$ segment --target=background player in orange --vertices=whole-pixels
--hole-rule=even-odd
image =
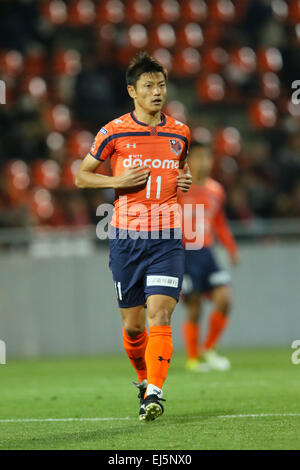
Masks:
[[[160,416],[164,410],[162,403],[162,387],[167,375],[173,352],[171,325],[171,317],[180,293],[184,269],[184,253],[181,236],[181,219],[177,201],[177,188],[187,192],[192,182],[186,163],[190,134],[188,127],[161,112],[166,98],[167,73],[163,66],[146,53],[138,53],[129,65],[126,76],[128,92],[134,103],[134,111],[117,118],[101,128],[88,154],[82,162],[76,181],[79,188],[115,188],[115,201],[110,233],[110,263],[123,323],[123,345],[131,363],[137,372],[140,403],[139,419],[150,421]],[[113,176],[108,177],[95,174],[98,163],[110,157]],[[148,313],[149,336],[145,325],[146,321],[145,303]]]
[[[191,219],[188,224],[186,218],[184,223],[183,240],[184,245],[194,241],[190,238],[193,233],[187,233],[188,227],[195,227],[195,204],[204,204],[204,246],[193,246],[193,250],[185,250],[185,272],[182,290],[186,307],[186,320],[183,326],[183,335],[187,356],[186,369],[198,372],[212,369],[219,370],[226,370],[231,366],[228,359],[219,355],[215,350],[222,333],[228,324],[228,315],[231,308],[232,298],[229,273],[220,269],[211,248],[214,243],[215,234],[227,249],[232,264],[236,265],[239,260],[238,249],[227,223],[224,211],[225,193],[220,183],[209,177],[214,163],[210,147],[196,143],[192,143],[189,156],[189,163],[193,180],[193,184],[187,194],[179,194],[179,204],[192,204],[193,210],[189,212]],[[214,308],[210,315],[206,337],[200,348],[198,343],[200,334],[199,320],[201,315],[201,306],[204,293],[209,293],[211,299],[214,304]]]

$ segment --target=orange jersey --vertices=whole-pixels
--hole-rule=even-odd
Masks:
[[[191,243],[193,240],[190,239],[189,234],[185,232],[190,227],[193,231],[197,230],[195,215],[195,204],[204,205],[204,246],[211,246],[214,242],[215,234],[224,245],[230,253],[235,253],[237,249],[235,241],[227,223],[224,208],[226,198],[224,190],[221,184],[211,178],[207,178],[203,185],[192,184],[192,185],[187,193],[178,192],[178,201],[181,205],[183,209],[184,219],[185,223],[183,229],[183,240],[184,246],[187,242]],[[184,211],[184,204],[192,204],[192,210]]]
[[[114,210],[111,225],[123,229],[146,231],[160,230],[164,228],[181,228],[180,212],[177,203],[177,180],[180,162],[186,158],[190,141],[190,131],[186,125],[162,113],[160,123],[154,128],[145,123],[138,121],[133,111],[112,121],[100,129],[90,150],[90,154],[101,162],[109,158],[113,176],[119,176],[126,168],[135,164],[146,165],[150,167],[150,174],[147,182],[143,187],[119,189],[115,191],[115,197]]]

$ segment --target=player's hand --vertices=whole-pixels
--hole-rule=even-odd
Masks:
[[[126,168],[122,174],[117,178],[116,184],[115,188],[128,188],[142,185],[146,183],[151,170],[145,165],[140,165],[136,164],[132,166],[127,168]]]
[[[237,266],[240,262],[240,256],[238,252],[236,252],[230,255],[231,264],[234,266]]]
[[[179,175],[177,178],[178,188],[182,190],[183,192],[187,192],[189,189],[192,183],[192,177],[189,168],[187,164],[185,164],[183,169],[180,169],[179,171]]]

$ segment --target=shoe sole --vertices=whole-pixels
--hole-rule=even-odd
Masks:
[[[156,419],[162,415],[162,410],[159,404],[155,403],[151,403],[145,407],[145,414],[139,416],[140,421],[144,421],[148,422],[152,421]]]

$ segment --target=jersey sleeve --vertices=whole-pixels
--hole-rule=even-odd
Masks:
[[[114,135],[114,130],[112,124],[108,122],[108,124],[101,128],[97,134],[95,138],[89,151],[89,154],[95,158],[100,161],[104,161],[111,156],[114,151],[114,146],[115,142]]]

